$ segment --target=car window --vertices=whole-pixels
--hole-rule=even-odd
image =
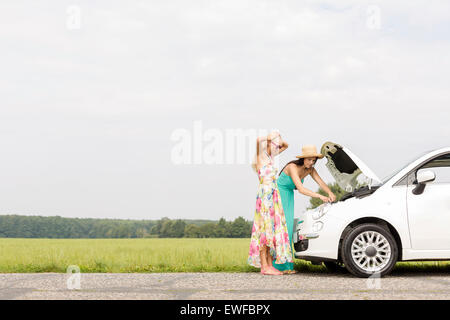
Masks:
[[[439,183],[443,183],[450,184],[450,154],[446,154],[444,155],[439,157],[427,163],[420,168],[417,172],[425,170],[430,170],[434,172],[436,176],[436,178],[433,184]],[[417,178],[417,174],[416,172],[416,176]]]
[[[426,154],[430,152],[431,151],[426,151],[428,152],[424,152],[415,157],[410,159],[406,164],[407,165],[402,166],[398,169],[389,175],[382,179],[382,184],[386,183],[389,180],[398,173],[406,167],[410,165],[410,164]],[[405,177],[397,182],[396,185],[406,185],[408,176]],[[412,172],[407,175],[411,174],[414,175],[414,172]]]

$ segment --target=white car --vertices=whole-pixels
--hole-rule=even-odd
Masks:
[[[417,158],[382,181],[359,159],[346,148],[332,142],[326,142],[321,149],[327,160],[326,166],[341,188],[349,192],[338,202],[331,204],[324,204],[314,209],[303,212],[294,222],[294,245],[296,258],[310,261],[316,264],[323,263],[329,268],[337,268],[342,265],[350,272],[358,277],[384,276],[392,270],[397,261],[430,260],[450,260],[450,147],[429,152]],[[370,182],[367,186],[356,189],[360,178],[365,177]]]

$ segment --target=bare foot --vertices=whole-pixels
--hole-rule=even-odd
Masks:
[[[276,273],[280,273],[283,274],[283,272],[279,271],[279,270],[272,266],[270,266],[269,269]]]
[[[272,267],[272,269],[269,267],[267,268],[261,268],[261,274],[266,275],[283,275],[283,273]],[[272,270],[273,268],[275,270]]]

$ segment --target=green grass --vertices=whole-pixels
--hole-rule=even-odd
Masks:
[[[422,261],[420,262],[398,262],[394,268],[393,273],[438,273],[450,272],[450,261]]]
[[[128,273],[133,272],[256,272],[260,270],[247,264],[247,258],[250,239],[138,239],[24,239],[0,238],[0,273],[60,272],[65,273],[69,265],[77,265],[83,273],[98,272]],[[416,262],[414,263],[399,263],[396,268],[399,272],[417,271],[446,272],[450,271],[450,262]],[[301,260],[296,260],[294,269],[304,272],[327,272],[326,267],[316,266]]]

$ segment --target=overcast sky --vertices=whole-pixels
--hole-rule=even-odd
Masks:
[[[220,133],[235,129],[266,130],[277,127],[290,146],[280,157],[281,165],[296,157],[304,144],[320,145],[330,140],[347,146],[382,178],[411,158],[424,151],[450,145],[450,1],[297,1],[232,0],[186,1],[113,1],[109,0],[41,1],[3,0],[0,12],[0,199],[0,214],[42,215],[47,216],[146,219],[172,218],[211,219],[244,217],[251,221],[254,215],[257,178],[249,164],[175,164],[171,154],[176,144],[170,137],[181,128],[193,134],[195,121],[200,121],[205,131],[210,129]],[[308,198],[296,194],[296,215],[306,207]],[[334,181],[321,161],[317,166],[318,173],[328,182]],[[316,191],[314,183],[307,177],[306,186]]]

